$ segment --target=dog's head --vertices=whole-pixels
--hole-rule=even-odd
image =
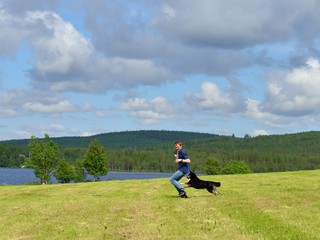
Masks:
[[[191,179],[195,177],[197,175],[191,171],[190,171],[188,176],[186,177],[189,179]]]

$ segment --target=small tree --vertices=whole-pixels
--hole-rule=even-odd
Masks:
[[[75,175],[76,173],[74,180],[76,182],[84,182],[86,180],[87,176],[87,172],[85,170],[84,165],[84,161],[82,160],[76,160],[75,165]]]
[[[211,175],[218,175],[222,174],[222,167],[221,167],[219,159],[218,159],[214,157],[209,157],[205,160],[204,169],[206,173],[206,174]]]
[[[231,160],[225,167],[223,170],[223,174],[241,174],[252,173],[252,170],[251,170],[246,162],[242,160],[241,161]]]
[[[68,162],[63,159],[59,161],[58,164],[55,169],[54,175],[59,182],[62,183],[68,183],[76,177],[76,174],[74,169],[69,162]]]
[[[56,144],[51,140],[50,139],[48,134],[45,134],[45,138],[44,139],[40,141],[37,137],[33,136],[31,138],[28,147],[29,145],[30,151],[30,156],[28,165],[32,167],[34,170],[35,176],[41,179],[41,184],[47,184],[48,182],[51,178],[51,173],[54,168],[54,163],[56,158],[57,150],[57,144]]]
[[[100,178],[100,176],[106,175],[108,172],[108,170],[106,166],[106,155],[105,150],[100,144],[96,138],[95,140],[94,140],[90,143],[89,148],[86,153],[84,159],[84,167],[89,174],[94,176],[94,181],[95,181]]]

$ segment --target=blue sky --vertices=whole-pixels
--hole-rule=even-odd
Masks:
[[[114,0],[53,0],[49,1],[39,0],[22,1],[18,0],[0,0],[0,140],[43,137],[46,132],[50,137],[69,136],[86,136],[100,133],[133,130],[177,130],[212,133],[223,135],[249,136],[292,133],[305,131],[320,130],[320,17],[318,13],[320,2],[311,0],[301,1],[289,1],[245,0],[240,2],[235,0],[173,0],[139,0],[128,1]]]

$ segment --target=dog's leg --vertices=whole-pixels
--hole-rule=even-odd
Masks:
[[[214,194],[215,196],[216,192],[215,186],[211,185],[213,186],[209,186],[207,189],[208,192]]]
[[[212,191],[209,191],[214,195],[219,194],[221,196],[223,195],[219,193],[216,188],[217,187],[213,186]]]
[[[187,188],[191,187],[191,185],[187,183],[185,183],[183,184],[185,188]]]

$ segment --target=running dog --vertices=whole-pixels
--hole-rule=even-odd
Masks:
[[[220,182],[204,181],[198,178],[196,174],[190,171],[189,175],[186,177],[191,180],[188,181],[190,182],[185,183],[185,186],[186,188],[191,187],[198,189],[207,189],[207,191],[215,195],[218,194],[222,196],[217,190],[216,187],[220,187],[221,185],[221,183]]]

